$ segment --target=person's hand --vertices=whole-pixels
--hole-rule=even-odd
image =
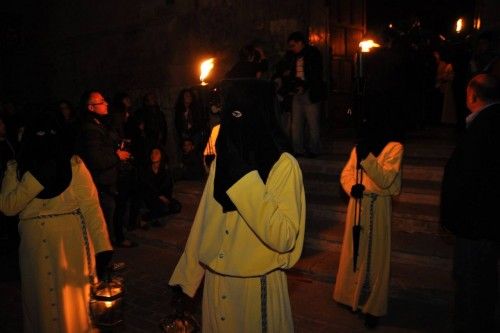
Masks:
[[[368,144],[364,142],[361,142],[356,145],[357,169],[358,167],[358,170],[361,166],[360,165],[361,161],[365,159],[368,155],[369,154],[371,149],[369,145]]]
[[[110,263],[113,255],[113,251],[102,251],[104,252],[100,252],[95,255],[96,269],[96,273],[99,280],[100,281],[104,280],[106,277],[106,275],[109,270]]]
[[[195,309],[195,303],[193,299],[184,293],[181,287],[177,285],[170,287],[172,294],[171,302],[171,306],[177,314],[184,314],[184,312],[193,313]]]
[[[363,193],[365,189],[365,186],[361,184],[356,184],[352,186],[351,189],[350,195],[354,198],[358,199],[362,199],[363,197]]]
[[[121,161],[125,161],[129,159],[130,159],[131,155],[130,153],[124,150],[117,149],[116,152],[117,155]]]

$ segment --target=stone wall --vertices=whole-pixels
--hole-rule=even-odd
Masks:
[[[98,0],[46,1],[42,4],[28,6],[28,0],[10,4],[7,17],[17,16],[6,29],[14,29],[24,42],[13,42],[8,50],[2,49],[0,69],[0,99],[12,99],[20,105],[67,99],[76,103],[84,90],[98,89],[104,92],[109,101],[116,92],[126,91],[131,95],[137,108],[140,104],[141,96],[151,91],[157,94],[173,134],[172,107],[180,89],[199,84],[199,64],[206,57],[216,57],[216,68],[208,81],[219,80],[235,62],[239,48],[254,40],[262,44],[271,64],[275,64],[285,52],[287,35],[296,30],[308,31],[310,1],[302,0],[253,1],[235,0],[150,0],[139,1],[125,0]],[[317,0],[314,5],[325,5],[326,1]]]
[[[16,86],[15,93],[17,98],[24,97],[29,99],[66,98],[76,101],[84,89],[97,88],[110,95],[118,91],[129,91],[136,100],[147,91],[157,91],[163,105],[171,105],[176,94],[183,87],[198,84],[199,64],[203,58],[211,56],[216,57],[216,70],[212,80],[221,78],[225,71],[235,62],[238,49],[246,43],[255,40],[261,40],[272,64],[283,54],[287,35],[293,30],[306,30],[308,22],[308,0],[276,1],[182,0],[172,1],[158,0],[136,1],[110,0],[106,1],[90,0],[69,1],[51,1],[42,12],[33,13],[34,19],[42,29],[34,27],[23,33],[36,37],[32,44],[18,48],[22,56],[8,61],[15,63],[9,71],[9,78],[2,79],[4,86]]]

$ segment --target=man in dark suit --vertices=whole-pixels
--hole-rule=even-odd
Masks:
[[[497,268],[500,233],[497,206],[500,201],[500,155],[498,151],[500,144],[500,85],[496,78],[488,74],[478,74],[468,83],[466,103],[471,113],[466,120],[466,131],[446,165],[442,186],[441,209],[441,224],[456,235],[453,274],[456,281],[455,298],[455,324],[457,332],[495,332],[495,306],[498,294],[498,277]]]
[[[99,91],[91,91],[85,93],[82,97],[82,107],[85,113],[84,119],[78,141],[78,153],[85,163],[91,174],[94,182],[99,193],[99,200],[108,228],[111,239],[115,246],[126,247],[131,247],[137,245],[124,238],[123,229],[123,221],[115,221],[114,214],[116,205],[117,185],[119,161],[127,161],[130,157],[130,153],[124,150],[119,149],[119,135],[108,125],[108,103]]]

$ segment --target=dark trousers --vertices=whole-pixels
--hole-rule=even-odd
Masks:
[[[118,191],[116,198],[116,208],[114,216],[114,224],[115,228],[120,228],[121,232],[121,238],[116,240],[120,242],[124,240],[123,231],[123,227],[126,226],[128,231],[134,229],[138,226],[139,213],[141,202],[138,191],[137,192],[138,184],[135,169],[130,167],[126,170],[121,170],[117,185]]]
[[[123,240],[123,227],[115,227],[114,222],[114,217],[116,205],[116,195],[107,191],[99,190],[99,201],[106,223],[108,230],[108,232],[112,242],[119,243],[121,238]]]
[[[453,274],[456,283],[455,288],[455,308],[454,321],[457,332],[491,332],[495,331],[495,307],[498,297],[498,274],[497,269],[498,253],[499,247],[497,242],[486,240],[473,240],[460,237],[457,236],[455,245]]]
[[[175,214],[180,212],[182,207],[180,202],[174,198],[170,198],[170,204],[165,204],[158,199],[153,199],[145,200],[145,204],[149,211],[145,218],[150,219],[157,219],[171,214]]]

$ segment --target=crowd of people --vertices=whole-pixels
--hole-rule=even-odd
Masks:
[[[4,103],[0,115],[0,170],[3,180],[0,195],[0,227],[3,234],[17,242],[17,225],[21,234],[20,260],[25,332],[90,331],[87,292],[94,276],[101,280],[106,270],[112,269],[113,247],[132,248],[138,245],[126,236],[127,231],[161,225],[160,218],[181,212],[182,204],[174,198],[173,184],[177,179],[206,181],[204,192],[183,254],[169,282],[193,297],[204,276],[203,327],[213,331],[294,331],[284,270],[293,266],[301,255],[305,226],[305,198],[301,171],[296,158],[315,158],[321,154],[320,125],[321,104],[327,96],[321,54],[301,32],[293,32],[287,40],[288,49],[272,76],[262,48],[248,44],[240,50],[238,62],[228,71],[224,79],[205,96],[198,89],[181,89],[174,106],[174,133],[170,133],[156,94],[145,94],[140,108],[134,110],[131,95],[117,92],[110,105],[100,90],[86,90],[76,108],[66,99],[23,120],[12,103]],[[470,57],[465,71],[462,66],[465,58],[455,54],[456,62],[448,62],[444,50],[434,50],[434,87],[442,96],[440,122],[453,123],[465,133],[446,169],[443,185],[443,221],[458,235],[455,256],[455,275],[461,287],[457,291],[457,323],[468,330],[471,315],[482,316],[485,330],[491,329],[491,314],[496,299],[485,296],[488,288],[496,288],[495,270],[498,227],[486,221],[497,195],[488,184],[497,184],[499,162],[492,152],[498,144],[498,107],[500,92],[496,68],[500,66],[500,58],[489,43]],[[365,326],[375,328],[379,317],[386,314],[389,291],[391,198],[400,192],[405,114],[401,115],[402,96],[411,96],[411,83],[403,83],[400,69],[407,68],[409,59],[400,57],[408,51],[390,37],[385,46],[371,56],[366,65],[364,98],[368,101],[358,127],[358,138],[339,180],[350,198],[338,273],[332,298],[365,314]],[[166,149],[169,135],[173,137],[179,153],[179,165],[170,165]],[[473,193],[470,201],[456,195],[460,193]],[[455,207],[463,207],[465,214],[457,217]],[[479,265],[473,263],[478,255],[486,260]],[[71,262],[71,273],[61,268]],[[488,311],[477,312],[481,303]],[[473,113],[466,119],[464,108]],[[85,249],[82,241],[93,244]],[[490,34],[482,37],[491,43]]]

